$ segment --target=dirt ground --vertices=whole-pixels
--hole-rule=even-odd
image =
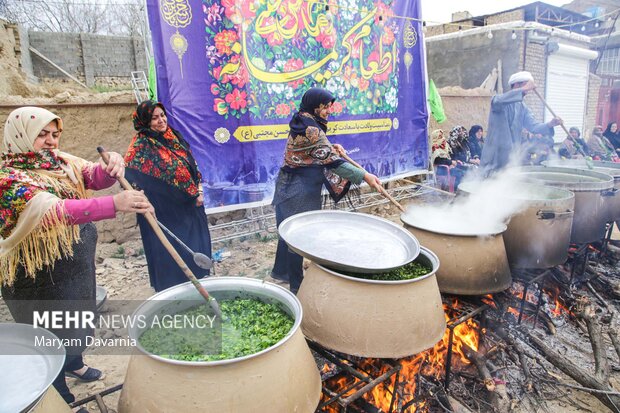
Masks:
[[[141,241],[134,239],[119,245],[115,243],[99,243],[96,257],[97,269],[97,283],[107,289],[108,295],[107,300],[101,311],[114,310],[115,300],[141,300],[155,294],[149,284],[145,258],[142,254]],[[214,245],[213,251],[221,250],[230,253],[230,257],[215,265],[215,276],[238,276],[256,278],[274,282],[269,275],[275,254],[277,240],[273,234],[266,234],[259,236],[253,236],[247,239],[218,243]],[[85,359],[88,364],[101,369],[105,372],[105,379],[91,383],[80,383],[73,379],[68,379],[70,386],[78,400],[123,382],[129,358],[128,356],[98,354],[96,350],[88,349],[85,354]],[[600,402],[589,394],[567,388],[565,394],[558,395],[558,399],[546,403],[546,408],[539,411],[576,413],[587,412],[603,412],[607,410]],[[398,221],[399,216],[393,208],[385,206],[374,207],[370,212]],[[115,412],[120,392],[116,392],[103,398],[110,412]],[[5,305],[0,298],[0,321],[10,321],[11,318]],[[517,405],[515,411],[520,413],[531,412],[531,408]],[[93,401],[88,406],[91,412],[98,412],[96,405]],[[571,383],[570,379],[556,371],[563,381]],[[124,336],[127,331],[114,331],[115,336]],[[614,238],[620,238],[616,232]]]
[[[28,84],[20,71],[13,29],[0,19],[0,124],[0,137],[5,117],[18,105],[40,105],[49,108],[64,119],[64,128],[61,150],[93,161],[97,159],[96,147],[101,144],[109,150],[124,153],[134,132],[130,118],[136,104],[131,91],[94,94],[69,81],[43,82],[37,85]],[[154,289],[150,288],[146,264],[133,215],[122,215],[117,219],[98,223],[99,241],[97,252],[97,283],[107,289],[108,297],[101,311],[114,311],[115,300],[143,300],[154,294]],[[276,237],[272,234],[264,234],[243,240],[218,243],[213,246],[213,251],[223,250],[231,255],[216,266],[214,276],[238,276],[256,278],[275,282],[269,275],[276,251]],[[440,127],[448,130],[458,124],[469,126],[476,123],[485,125],[490,97],[482,93],[457,90],[442,90],[448,121],[437,126],[432,119],[430,129]],[[69,384],[76,397],[80,399],[123,382],[129,357],[98,354],[96,350],[90,349],[84,354],[87,363],[104,371],[106,377],[100,381],[84,384],[69,378]],[[547,402],[546,412],[597,412],[606,410],[595,398],[585,393],[568,390],[554,402]],[[371,212],[398,221],[398,215],[392,207],[374,207]],[[103,398],[111,412],[115,413],[120,391]],[[0,298],[0,323],[13,321],[4,303]],[[91,412],[99,411],[93,402],[87,405]],[[123,336],[127,331],[115,331],[114,335]],[[522,407],[516,407],[518,412],[530,412]],[[80,104],[95,104],[89,107]],[[564,381],[571,382],[565,376]]]

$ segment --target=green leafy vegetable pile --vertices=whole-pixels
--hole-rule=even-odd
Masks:
[[[231,359],[257,353],[277,343],[288,334],[294,324],[294,320],[276,304],[270,304],[254,299],[220,300],[220,307],[225,321],[221,323],[222,328],[180,329],[155,327],[147,330],[142,334],[139,340],[144,349],[154,354],[171,359],[189,361],[211,361]],[[212,313],[207,304],[194,307],[178,314],[190,317]],[[208,354],[220,349],[218,340],[221,340],[221,354]]]
[[[366,274],[346,272],[335,270],[338,272],[345,275],[353,277],[373,280],[388,281],[398,281],[414,279],[425,275],[431,272],[432,268],[426,265],[416,261],[415,261],[406,265],[388,272],[375,274]]]

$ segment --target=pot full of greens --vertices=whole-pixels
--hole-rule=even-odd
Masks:
[[[386,284],[414,282],[432,275],[438,270],[439,262],[435,254],[426,248],[422,248],[420,253],[415,260],[405,265],[389,271],[378,273],[358,273],[346,271],[325,267],[323,267],[335,275],[353,278],[363,282]]]
[[[253,357],[280,346],[299,328],[302,314],[301,304],[293,294],[281,287],[254,279],[235,277],[218,277],[200,281],[218,301],[222,312],[222,320],[217,319],[209,305],[197,295],[194,287],[187,282],[156,294],[134,312],[134,317],[147,321],[128,330],[130,337],[136,340],[141,351],[160,360],[175,364],[213,365],[230,363]]]

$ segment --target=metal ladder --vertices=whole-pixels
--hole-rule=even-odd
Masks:
[[[139,103],[145,100],[149,99],[149,87],[148,80],[144,71],[131,71],[131,81],[135,98],[138,104]]]

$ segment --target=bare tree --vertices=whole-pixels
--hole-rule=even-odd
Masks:
[[[143,32],[144,18],[142,4],[137,0],[0,0],[0,14],[10,21],[21,24],[31,30],[55,32],[106,34],[139,35]]]
[[[144,1],[138,0],[127,0],[127,3],[121,6],[117,6],[113,9],[112,18],[114,23],[112,24],[110,33],[131,36],[141,37],[146,31],[146,22],[145,5]]]

